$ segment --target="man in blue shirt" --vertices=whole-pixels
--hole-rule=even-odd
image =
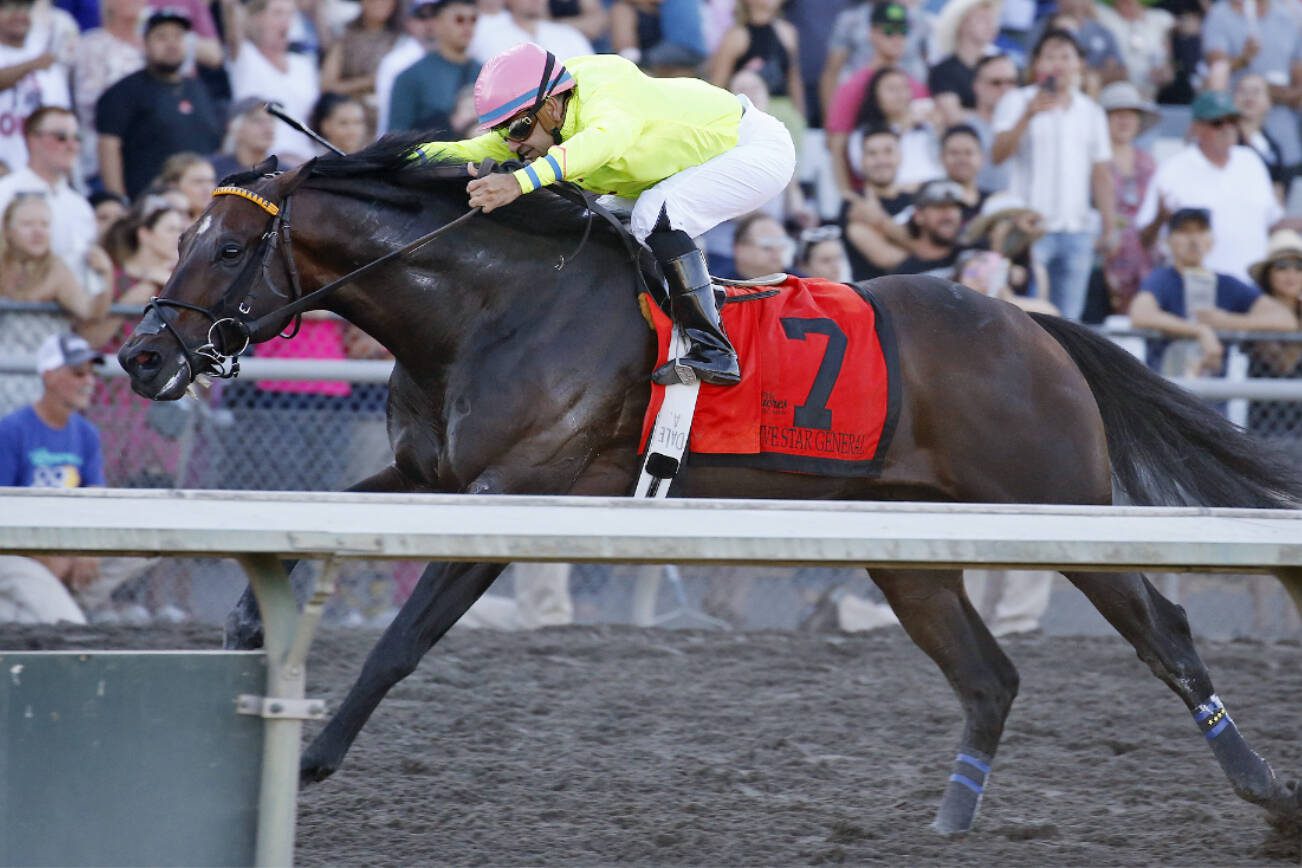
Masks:
[[[93,424],[80,415],[89,405],[96,383],[92,365],[104,362],[83,338],[70,334],[55,334],[46,339],[36,352],[37,370],[45,387],[39,400],[0,419],[0,487],[73,488],[105,484],[99,433]],[[96,558],[55,556],[36,558],[0,556],[0,620],[33,623],[68,621],[84,625],[87,619],[69,592],[96,583],[100,574]]]
[[[1180,375],[1217,374],[1221,370],[1224,352],[1216,331],[1287,331],[1296,328],[1292,316],[1284,306],[1255,288],[1230,275],[1213,272],[1205,268],[1204,261],[1213,244],[1210,210],[1201,208],[1184,208],[1175,212],[1168,220],[1168,243],[1172,264],[1154,269],[1143,281],[1130,307],[1129,316],[1134,327],[1159,331],[1169,339],[1193,339],[1202,353],[1187,364],[1179,364],[1173,373]],[[1148,364],[1159,369],[1170,341],[1150,341]]]
[[[414,18],[430,20],[434,43],[425,56],[399,74],[394,83],[389,105],[388,132],[423,129],[433,129],[461,134],[452,130],[450,122],[460,91],[474,84],[481,65],[469,58],[468,49],[475,30],[477,12],[473,0],[413,0],[411,13]]]

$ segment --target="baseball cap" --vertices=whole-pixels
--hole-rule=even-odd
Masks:
[[[103,365],[104,357],[93,349],[85,339],[70,333],[55,333],[46,338],[36,350],[36,372],[40,374],[63,367],[78,365],[88,362]]]
[[[914,208],[936,205],[944,205],[951,204],[960,206],[963,204],[962,189],[957,183],[946,179],[941,179],[928,182],[920,188],[914,199]]]
[[[1176,210],[1168,219],[1167,227],[1169,231],[1176,231],[1191,223],[1199,223],[1204,229],[1211,229],[1211,213],[1209,209],[1188,207]]]
[[[871,26],[905,33],[909,32],[909,19],[908,10],[900,3],[887,0],[887,2],[879,2],[874,4],[870,17]]]
[[[184,10],[174,7],[164,7],[153,10],[146,19],[143,28],[143,33],[147,35],[156,27],[166,23],[174,23],[179,24],[186,30],[192,30],[192,22],[190,17]]]
[[[1209,122],[1238,116],[1239,112],[1231,95],[1224,91],[1204,91],[1196,96],[1191,105],[1193,120]]]

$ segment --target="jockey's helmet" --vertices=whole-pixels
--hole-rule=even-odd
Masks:
[[[537,112],[547,97],[573,89],[575,85],[574,79],[554,55],[535,44],[526,42],[515,46],[491,58],[483,67],[477,79],[474,90],[474,100],[481,127],[487,129],[498,127],[520,114]]]

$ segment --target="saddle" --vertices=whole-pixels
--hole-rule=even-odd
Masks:
[[[591,218],[600,217],[605,226],[623,245],[637,267],[640,287],[665,313],[669,314],[669,294],[667,282],[655,257],[648,247],[633,235],[630,225],[632,211],[627,200],[594,194],[568,182],[562,181],[546,188],[555,194],[583,208]],[[789,277],[784,273],[775,273],[748,280],[735,280],[711,276],[719,306],[767,298],[777,294],[777,290],[739,295],[728,295],[723,287],[766,288],[783,284]],[[479,176],[489,173],[512,173],[523,167],[523,163],[511,160],[500,162],[488,157],[478,165]],[[568,259],[573,259],[586,243],[592,224],[591,220],[578,249]]]

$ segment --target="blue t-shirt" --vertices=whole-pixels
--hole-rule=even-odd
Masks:
[[[1162,311],[1187,319],[1186,296],[1183,277],[1174,267],[1162,266],[1151,271],[1141,283],[1140,290],[1151,293]],[[1230,275],[1217,273],[1214,304],[1217,308],[1232,313],[1246,313],[1261,295],[1259,290]],[[1157,368],[1169,342],[1149,340],[1148,364],[1152,367]]]
[[[40,418],[30,404],[0,419],[0,486],[54,488],[73,488],[105,484],[99,432],[91,423],[75,412],[63,429],[52,429]]]
[[[431,51],[420,60],[400,73],[394,81],[389,107],[389,132],[425,129],[447,132],[460,90],[476,81],[481,66],[473,60],[454,65],[435,51]]]

